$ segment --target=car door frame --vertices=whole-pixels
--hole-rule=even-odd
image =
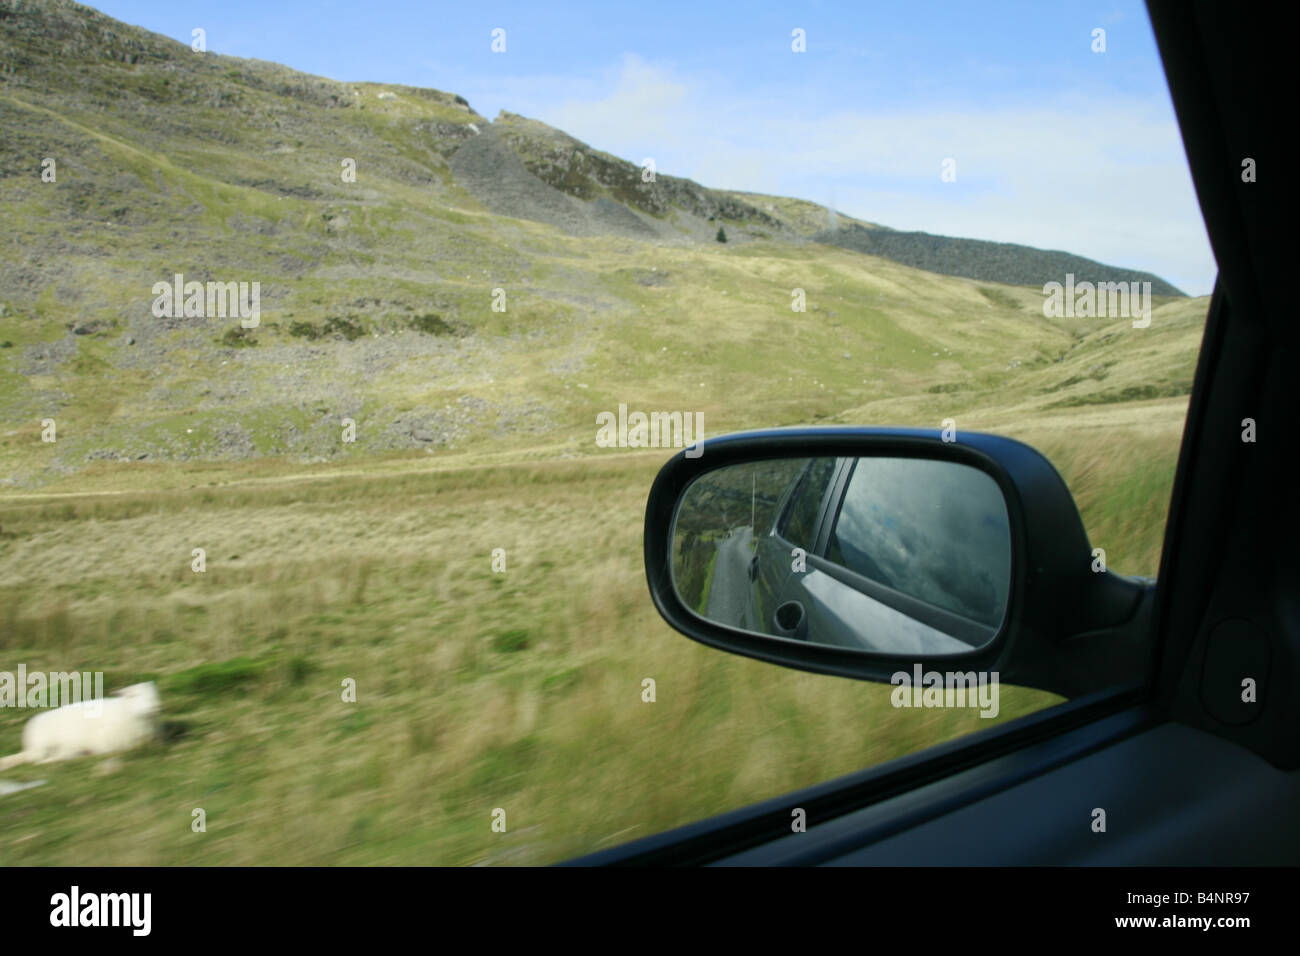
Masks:
[[[811,557],[815,554],[820,534],[828,512],[838,500],[837,495],[842,492],[842,476],[849,460],[839,457],[818,507],[818,513],[812,528],[812,544],[807,551],[806,557]],[[785,491],[778,505],[768,534],[780,541],[783,548],[801,548],[779,530],[790,509],[794,507],[799,483],[813,466],[815,461],[814,456]],[[788,587],[791,575],[797,573],[788,567],[783,577],[781,591],[774,595],[777,605]],[[761,613],[763,609],[759,600],[759,608]],[[770,623],[764,620],[765,627]],[[759,576],[763,573],[760,567]]]

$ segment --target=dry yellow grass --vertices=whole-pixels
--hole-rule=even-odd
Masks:
[[[4,522],[20,536],[0,553],[4,606],[0,655],[33,669],[102,668],[113,686],[143,676],[157,676],[174,740],[128,757],[115,772],[91,775],[85,762],[15,771],[15,779],[47,779],[47,785],[9,798],[0,826],[0,861],[81,864],[533,863],[557,860],[817,782],[993,723],[970,711],[906,711],[889,706],[888,688],[794,672],[712,651],[680,637],[660,621],[648,600],[640,558],[643,497],[661,456],[629,453],[600,460],[410,474],[390,479],[355,477],[177,492],[56,499],[47,512],[9,508]],[[1052,695],[1004,687],[1000,720],[1047,705]],[[0,711],[0,749],[16,750],[23,711]],[[190,549],[207,547],[207,572],[190,571]],[[491,811],[506,810],[508,833],[491,832]],[[207,812],[207,833],[189,829],[195,807]],[[506,573],[490,569],[494,547],[507,550]],[[343,679],[356,680],[357,703],[341,701]],[[641,701],[644,678],[657,681],[656,702]]]

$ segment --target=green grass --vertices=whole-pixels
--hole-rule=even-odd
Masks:
[[[545,396],[554,417],[549,431],[494,434],[491,421],[452,452],[366,452],[368,413],[359,416],[359,447],[322,465],[305,465],[284,454],[284,437],[336,418],[327,393],[302,407],[262,380],[265,366],[224,365],[202,350],[178,351],[170,386],[201,389],[232,374],[251,388],[244,404],[169,411],[145,399],[150,383],[93,363],[53,374],[72,402],[60,414],[60,442],[80,452],[141,439],[190,450],[192,461],[80,462],[66,475],[43,470],[66,448],[40,444],[38,415],[0,437],[0,457],[40,486],[0,492],[0,659],[48,670],[105,670],[111,688],[151,674],[162,688],[167,740],[115,763],[88,761],[12,771],[13,780],[47,779],[47,785],[8,797],[0,825],[0,857],[17,863],[210,864],[535,863],[559,860],[841,775],[994,724],[970,712],[895,710],[888,688],[799,673],[712,651],[678,636],[659,620],[645,592],[641,534],[646,489],[668,452],[596,449],[594,414],[626,401],[632,408],[704,411],[706,432],[813,420],[938,426],[941,419],[1022,438],[1050,455],[1075,495],[1091,540],[1115,570],[1154,575],[1187,399],[1177,395],[1146,399],[1142,386],[1186,375],[1194,359],[1205,302],[1166,305],[1146,331],[1103,325],[1079,335],[1024,312],[1000,312],[972,282],[925,275],[833,250],[814,260],[801,251],[643,249],[647,264],[669,273],[666,286],[641,286],[613,249],[559,241],[555,268],[600,275],[592,285],[619,305],[574,327],[522,294],[511,322],[541,321],[533,340],[442,338],[455,349],[432,382],[425,359],[367,380],[368,407],[437,408],[460,397]],[[260,457],[223,463],[202,457],[206,442],[232,421],[250,433]],[[362,292],[305,284],[303,321],[319,326]],[[999,722],[1056,703],[1054,695],[1004,686]],[[0,751],[17,750],[23,714],[0,711]],[[89,355],[111,360],[112,336],[77,343]],[[1135,401],[1052,403],[1132,389]],[[808,288],[810,312],[789,313],[789,288]],[[548,370],[578,348],[584,363],[559,376]],[[294,335],[263,326],[259,351]],[[315,364],[300,373],[340,382],[339,371]],[[507,834],[490,831],[493,809],[508,811]],[[207,811],[208,833],[190,831],[193,808]],[[493,548],[507,550],[508,572],[491,572]],[[206,549],[207,571],[190,570],[192,548]],[[2,352],[0,372],[18,376],[12,349]],[[641,701],[644,679],[656,680],[657,701]],[[356,681],[357,703],[343,702],[344,681]]]
[[[11,796],[0,824],[0,848],[9,861],[31,863],[545,863],[817,782],[995,723],[968,712],[895,710],[887,688],[799,673],[708,650],[668,630],[646,599],[639,537],[645,490],[664,455],[627,452],[589,461],[459,467],[222,484],[201,488],[9,499],[0,504],[0,655],[34,669],[103,669],[113,687],[148,674],[159,681],[171,738],[99,776],[92,760],[13,771],[13,779],[47,779],[45,786]],[[1119,434],[1096,430],[1089,441],[1061,440],[1051,449],[1112,565],[1153,573],[1177,443],[1176,430],[1136,457]],[[1004,686],[1000,721],[1053,704],[1051,694]],[[24,714],[0,712],[0,749],[15,750]],[[504,807],[511,823],[505,836],[490,831],[490,813]],[[207,572],[190,571],[190,548],[207,547]],[[207,834],[188,829],[195,806],[208,812]],[[491,571],[494,547],[507,549],[508,572]],[[641,702],[641,681],[656,679],[657,702]],[[357,703],[342,702],[343,680],[356,681]],[[601,521],[589,521],[592,501],[601,502]]]
[[[12,862],[217,863],[471,863],[517,849],[519,863],[561,859],[627,834],[652,831],[840,773],[983,725],[968,714],[918,715],[889,707],[888,689],[806,675],[711,652],[669,631],[648,604],[640,562],[639,511],[660,456],[628,454],[591,467],[564,463],[199,490],[82,497],[61,503],[5,502],[0,522],[17,536],[0,542],[0,655],[35,669],[103,669],[112,687],[144,675],[157,676],[172,734],[170,742],[128,757],[106,777],[88,772],[87,761],[13,771],[13,779],[47,779],[46,786],[7,798],[0,848]],[[825,737],[812,751],[770,715],[794,710]],[[1050,703],[1051,695],[1006,688],[1003,718]],[[529,837],[503,838],[490,832],[490,811],[500,805]],[[2,749],[16,749],[23,713],[0,712]],[[348,838],[361,815],[372,816],[371,833],[408,834],[408,840]],[[190,571],[190,546],[207,545],[207,572]],[[190,810],[207,810],[208,834],[189,831]],[[507,548],[509,571],[492,573],[491,549]],[[656,678],[658,702],[641,703],[641,680]],[[601,500],[606,521],[585,522],[591,500]],[[357,704],[342,701],[343,680],[356,680]],[[674,773],[638,782],[652,766],[671,766]]]
[[[701,616],[706,615],[708,603],[711,593],[712,581],[716,564],[717,554],[716,547],[709,558],[705,570],[703,583],[700,597],[695,609]]]

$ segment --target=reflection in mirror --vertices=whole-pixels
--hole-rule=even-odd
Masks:
[[[709,621],[759,634],[868,651],[922,656],[968,652],[993,640],[1002,624],[1010,592],[1011,532],[1004,496],[992,476],[966,464],[916,458],[832,458],[772,459],[722,467],[696,477],[678,501],[673,530],[672,578],[684,604]]]

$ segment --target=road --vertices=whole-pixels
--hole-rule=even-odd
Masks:
[[[749,577],[749,569],[752,558],[752,528],[744,527],[735,530],[718,544],[707,610],[708,619],[718,623],[753,631],[757,629],[753,621],[753,585]]]

